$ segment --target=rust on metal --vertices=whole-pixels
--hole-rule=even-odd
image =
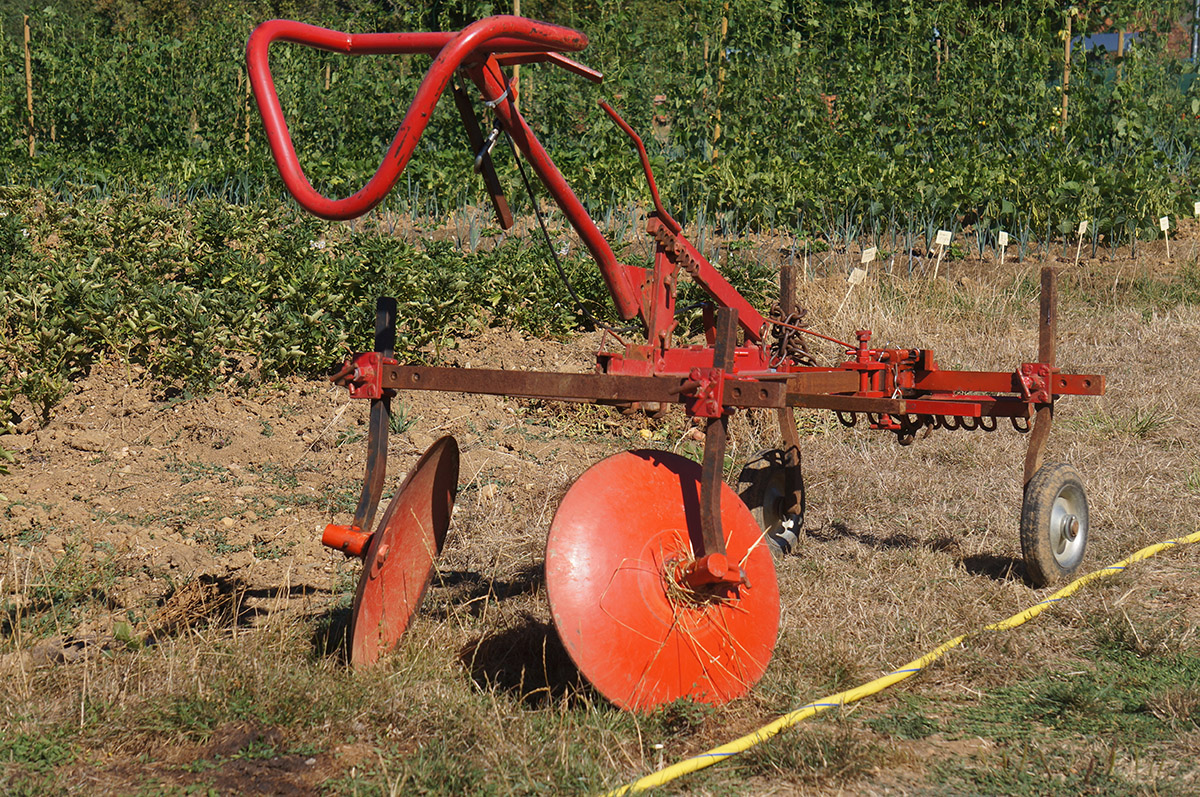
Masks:
[[[1038,360],[1053,369],[1056,356],[1057,306],[1057,276],[1054,268],[1044,267],[1041,272],[1041,292],[1039,304],[1039,331]],[[1041,466],[1053,419],[1053,402],[1049,401],[1037,405],[1024,462],[1023,484],[1027,485]]]
[[[728,419],[722,408],[718,406],[716,415],[708,415],[700,483],[700,516],[703,547],[702,555],[726,554],[725,538],[721,526],[721,499]],[[718,379],[733,366],[738,321],[737,310],[723,306],[717,311],[715,320],[716,340],[713,357],[713,370],[717,372]]]
[[[492,369],[467,369],[448,367],[390,366],[383,369],[383,383],[387,388],[486,394],[545,399],[599,401],[627,401],[676,403],[688,400],[688,394],[696,388],[687,377],[647,377],[606,374],[580,374]],[[777,382],[755,381],[735,381],[727,379],[723,383],[721,404],[748,408],[766,408],[784,406],[785,385]]]

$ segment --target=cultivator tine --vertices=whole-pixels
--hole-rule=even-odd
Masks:
[[[804,505],[800,444],[794,406],[780,408],[776,411],[783,441],[783,456],[784,494],[780,509],[785,516],[803,515]],[[779,301],[780,317],[785,320],[793,317],[796,310],[795,260],[788,259],[780,267],[780,296]]]
[[[1054,368],[1056,354],[1057,298],[1056,273],[1052,267],[1044,267],[1041,273],[1041,290],[1039,308],[1038,362]],[[1038,404],[1033,421],[1024,466],[1023,485],[1027,485],[1041,466],[1053,419],[1053,394],[1050,402]]]
[[[722,476],[727,439],[727,416],[721,407],[714,417],[709,417],[707,421],[701,480],[700,513],[704,555],[725,554],[726,549],[723,531],[720,524]],[[713,367],[727,373],[732,373],[737,330],[737,312],[729,308],[718,308],[716,315],[715,327],[716,333]]]
[[[390,402],[391,392],[387,392],[380,398],[371,400],[369,415],[368,450],[363,490],[355,512],[353,527],[369,533],[380,498],[385,478],[390,417]],[[394,357],[397,303],[394,298],[381,297],[376,300],[375,351],[388,358]]]

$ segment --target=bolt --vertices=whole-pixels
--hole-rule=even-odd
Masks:
[[[1080,526],[1078,518],[1072,514],[1064,517],[1061,522],[1061,533],[1070,541],[1074,541],[1079,533]]]

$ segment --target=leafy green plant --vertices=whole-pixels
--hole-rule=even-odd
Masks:
[[[1012,5],[926,0],[895,6],[856,5],[851,14],[827,0],[685,4],[665,15],[652,0],[598,4],[533,3],[525,12],[587,31],[591,45],[580,57],[607,75],[602,91],[645,137],[669,205],[686,219],[705,213],[726,229],[784,225],[830,235],[836,230],[897,229],[897,220],[933,218],[935,226],[986,219],[1014,233],[1028,225],[1042,245],[1071,231],[1085,217],[1108,240],[1154,235],[1157,216],[1190,210],[1200,132],[1193,123],[1200,110],[1195,65],[1170,56],[1164,31],[1185,9],[1181,1],[1118,0],[1097,10],[1042,1]],[[0,159],[10,176],[49,187],[67,202],[119,195],[148,181],[173,200],[279,201],[280,187],[248,89],[243,46],[253,26],[273,13],[267,7],[177,3],[171,13],[151,15],[124,1],[32,15],[36,156],[28,157],[20,27],[8,21],[0,46],[8,103],[0,103]],[[304,167],[317,189],[343,197],[373,174],[403,105],[423,76],[428,57],[352,58],[281,44],[272,50],[273,73]],[[571,183],[596,208],[645,200],[645,189],[626,140],[594,104],[596,89],[559,69],[528,66],[522,107]],[[447,217],[454,208],[483,201],[454,113],[435,113],[397,193],[382,206],[418,218]],[[305,20],[344,30],[453,30],[497,9],[491,2],[385,4],[370,2],[306,5]],[[1073,48],[1067,127],[1060,130],[1062,43],[1069,12],[1074,37],[1136,22],[1142,37],[1118,64],[1113,53]],[[470,251],[479,244],[479,213],[463,214],[458,237]],[[521,193],[505,152],[497,149],[511,197]]]

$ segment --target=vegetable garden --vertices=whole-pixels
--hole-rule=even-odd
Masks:
[[[321,548],[312,531],[351,512],[367,428],[318,374],[348,352],[367,349],[375,296],[398,296],[396,348],[411,364],[577,371],[617,320],[598,272],[561,216],[548,211],[549,236],[539,238],[511,151],[492,151],[519,223],[507,233],[494,224],[454,113],[442,103],[397,191],[357,223],[328,223],[303,215],[283,193],[248,90],[243,45],[254,24],[279,14],[347,30],[453,29],[499,8],[477,3],[291,5],[65,0],[28,16],[4,11],[0,79],[11,99],[0,106],[0,396],[0,536],[7,562],[0,574],[1,786],[19,794],[68,788],[365,793],[587,792],[618,785],[909,660],[935,641],[987,623],[1037,599],[1023,564],[993,531],[1011,530],[1018,489],[994,476],[1020,457],[1016,444],[940,433],[912,449],[866,445],[864,431],[801,413],[808,476],[819,489],[798,532],[803,555],[777,559],[783,615],[776,658],[753,695],[719,707],[679,700],[640,717],[620,713],[578,674],[552,628],[541,564],[548,510],[586,464],[619,449],[649,446],[696,459],[706,434],[688,417],[643,418],[513,398],[404,396],[387,422],[397,455],[387,488],[438,435],[454,434],[464,451],[453,530],[411,634],[378,671],[346,671],[342,644],[356,569]],[[1200,462],[1190,437],[1200,399],[1178,352],[1195,339],[1200,295],[1193,162],[1200,91],[1171,37],[1182,3],[1046,4],[770,2],[701,4],[526,3],[522,12],[589,32],[582,59],[607,77],[598,89],[558,70],[522,65],[520,104],[624,263],[649,264],[644,184],[623,136],[594,105],[605,97],[645,136],[664,197],[700,250],[755,307],[771,306],[781,265],[793,266],[814,326],[837,334],[865,321],[881,340],[914,341],[970,356],[950,369],[1006,368],[1031,354],[1039,267],[1061,264],[1062,369],[1109,373],[1109,395],[1061,410],[1055,447],[1088,474],[1098,560],[1193,530]],[[1144,575],[1122,574],[1035,629],[954,652],[902,694],[813,723],[680,787],[737,792],[785,788],[1068,793],[1187,792],[1194,784],[1199,695],[1194,553],[1181,546]],[[342,197],[369,178],[427,64],[420,57],[350,58],[279,45],[272,66],[303,164],[319,190]],[[736,443],[716,464],[728,482],[755,450],[779,445],[770,424],[739,412]],[[681,286],[679,339],[698,338],[702,321],[695,284]],[[1084,35],[1133,30],[1137,42],[1120,54],[1085,50]],[[818,364],[840,355],[817,341]]]

